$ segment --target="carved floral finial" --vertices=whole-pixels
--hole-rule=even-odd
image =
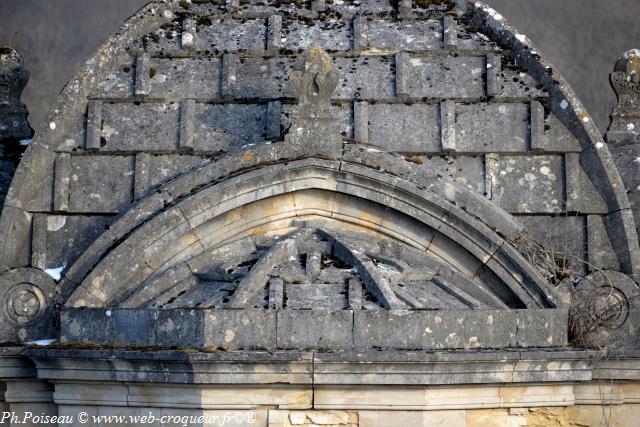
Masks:
[[[627,52],[616,62],[613,73],[610,76],[611,84],[618,97],[618,102],[611,116],[612,122],[609,128],[607,136],[610,142],[620,139],[624,139],[624,135],[638,135],[640,132],[640,50],[634,49]]]
[[[300,104],[308,104],[329,105],[331,96],[336,88],[338,81],[338,76],[331,58],[323,49],[316,47],[307,50],[296,59],[292,76],[292,84]]]
[[[611,75],[611,83],[619,99],[619,106],[628,106],[635,105],[635,108],[640,108],[640,50],[634,49],[625,53],[616,63],[614,71]]]

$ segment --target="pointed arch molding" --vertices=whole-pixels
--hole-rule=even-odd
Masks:
[[[380,233],[435,256],[473,280],[488,274],[516,295],[519,308],[554,308],[553,291],[548,283],[503,236],[516,240],[521,229],[510,216],[464,187],[422,170],[419,188],[408,175],[403,177],[394,156],[388,155],[387,171],[372,168],[362,162],[356,163],[339,160],[308,159],[268,164],[254,150],[232,155],[213,164],[206,164],[180,177],[136,204],[69,269],[62,285],[67,307],[117,307],[122,300],[148,279],[188,259],[240,238],[261,234],[273,227],[286,227],[314,218],[338,221],[371,233]],[[243,167],[250,157],[255,161],[253,168]],[[472,213],[463,210],[467,205],[476,207]]]

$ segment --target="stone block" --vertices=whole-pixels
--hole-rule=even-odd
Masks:
[[[542,145],[536,148],[542,151],[549,152],[577,152],[581,151],[581,147],[579,141],[563,123],[559,120],[557,116],[553,114],[549,114],[545,119],[545,123],[544,124],[547,129],[544,134],[544,138],[541,139]]]
[[[366,410],[364,411],[359,411],[359,427],[383,427],[396,425],[419,426],[435,426],[439,425],[446,426],[466,426],[465,410],[441,411],[377,411]]]
[[[485,195],[485,169],[484,158],[481,156],[467,156],[452,155],[448,156],[421,156],[422,167],[435,171],[442,176],[449,176],[460,184],[465,186],[480,195]]]
[[[175,101],[191,98],[204,99],[220,99],[221,58],[204,58],[200,59],[192,58],[155,58],[150,61],[150,89],[149,96],[153,98],[168,99]]]
[[[507,152],[527,152],[529,148],[529,105],[516,103],[506,104],[486,104],[456,105],[455,148],[456,152],[490,152],[494,153]]]
[[[133,156],[71,156],[71,166],[69,212],[112,213],[118,212],[125,207],[132,201],[133,191],[133,181],[135,170]]]
[[[267,27],[265,19],[248,19],[244,20],[236,19],[210,19],[198,26],[196,45],[197,50],[218,54],[224,52],[236,52],[240,50],[251,52],[260,52],[264,50],[265,44]]]
[[[183,349],[188,348],[195,349],[204,347],[206,342],[206,330],[205,311],[193,309],[189,310],[182,309],[168,310],[159,309],[155,311],[155,345],[165,348],[171,348],[175,347]]]
[[[565,309],[531,309],[529,310],[516,310],[517,320],[517,345],[520,347],[560,347],[568,345],[568,311]]]
[[[560,272],[575,275],[581,275],[586,273],[587,261],[587,255],[585,251],[587,240],[587,225],[585,216],[568,215],[559,217],[545,216],[522,216],[518,217],[527,230],[529,235],[545,247],[549,256],[557,260],[563,260],[563,265],[558,267]]]
[[[25,211],[21,209],[9,206],[5,206],[0,217],[0,232],[3,236],[0,240],[0,264],[8,268],[22,267],[30,265],[31,257],[32,223],[33,214]]]
[[[356,312],[354,318],[354,342],[356,348],[373,347],[404,349],[445,349],[468,348],[494,348],[511,346],[515,332],[515,318],[507,311],[366,311]]]
[[[351,25],[350,21],[332,18],[311,23],[302,20],[298,21],[294,20],[285,23],[282,29],[281,44],[283,49],[289,50],[294,52],[308,49],[314,47],[319,47],[327,51],[345,51],[351,49]]]
[[[135,199],[141,198],[161,185],[192,168],[202,164],[208,160],[200,156],[188,155],[153,155],[141,153],[136,156],[135,167],[135,187],[134,189]]]
[[[349,310],[335,311],[287,310],[278,311],[277,324],[277,336],[278,348],[287,349],[347,349],[353,346],[353,312]]]
[[[416,52],[440,49],[442,45],[443,28],[441,20],[401,20],[397,21],[379,20],[366,21],[366,27],[363,31],[366,38],[366,47],[373,49],[383,49],[404,50]]]
[[[437,105],[428,105],[414,104],[409,106],[404,104],[377,104],[368,106],[368,144],[391,151],[400,152],[415,152],[420,153],[440,151],[440,139],[439,110]]]
[[[414,98],[481,98],[486,95],[485,86],[485,78],[486,66],[484,57],[467,57],[439,56],[419,57],[415,56],[410,58],[407,67],[408,92]]]
[[[587,217],[588,255],[589,271],[596,271],[604,269],[616,271],[620,271],[620,263],[609,237],[604,221],[603,216],[597,215],[590,215]]]
[[[276,312],[272,310],[247,310],[206,310],[204,317],[204,346],[209,347],[217,347],[231,350],[244,348],[251,349],[276,349]]]
[[[564,168],[562,156],[542,156],[520,157],[500,156],[494,170],[490,171],[490,176],[494,177],[492,184],[492,200],[511,213],[555,213],[563,211],[564,188]]]
[[[60,341],[62,344],[73,343],[81,343],[97,345],[106,345],[111,342],[111,338],[109,326],[109,316],[107,316],[106,310],[100,309],[63,309],[60,314]]]
[[[395,95],[394,82],[392,66],[393,60],[387,56],[365,56],[354,58],[334,58],[335,67],[339,77],[338,86],[333,95],[334,99],[348,100],[351,99],[392,99]]]
[[[237,149],[266,140],[267,134],[267,104],[260,105],[254,104],[201,104],[197,103],[195,107],[193,129],[193,148],[201,151],[216,152]]]
[[[530,74],[509,68],[503,67],[499,77],[499,86],[502,88],[496,98],[504,100],[517,100],[537,98],[548,98],[548,94],[544,89],[541,84],[534,79]]]
[[[89,245],[105,231],[113,220],[111,216],[74,216],[37,214],[33,226],[32,259],[38,263],[38,268],[45,269],[59,268],[65,266],[69,266],[82,254]]]
[[[331,117],[335,117],[338,124],[337,126],[341,134],[346,138],[351,138],[353,134],[352,114],[350,105],[342,105],[340,106],[333,106],[329,109]],[[280,117],[280,122],[279,127],[281,126],[284,132],[292,132],[296,130],[291,128],[296,109],[296,105],[287,104],[282,106]]]
[[[145,151],[175,151],[178,146],[180,107],[178,103],[145,103],[141,104],[127,103],[104,103],[102,115],[103,120],[101,134],[101,151],[116,152]]]

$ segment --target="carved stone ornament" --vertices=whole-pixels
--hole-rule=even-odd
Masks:
[[[311,48],[300,55],[296,60],[291,78],[292,85],[298,100],[298,104],[293,114],[291,126],[285,138],[289,144],[307,147],[316,154],[328,158],[336,158],[341,151],[342,137],[335,110],[331,105],[331,97],[337,86],[338,76],[331,58],[322,48]]]
[[[299,104],[314,104],[328,106],[330,102],[330,99],[337,86],[338,80],[338,76],[331,58],[323,49],[315,47],[306,51],[296,59],[291,79]]]
[[[614,71],[610,76],[610,81],[612,86],[618,97],[618,103],[611,116],[612,122],[608,132],[608,136],[620,139],[615,134],[623,133],[640,135],[640,50],[635,49],[627,52],[615,64]]]
[[[47,304],[46,298],[41,289],[34,285],[27,283],[21,283],[12,287],[7,296],[6,305],[7,314],[12,321],[17,325],[25,325],[33,323],[40,319],[46,310]]]
[[[9,139],[14,140],[26,139],[31,137],[32,133],[31,129],[27,120],[27,109],[20,100],[21,93],[28,81],[29,75],[28,71],[24,67],[22,59],[16,51],[8,47],[0,47],[0,141]]]
[[[26,341],[47,338],[51,336],[54,324],[52,320],[54,315],[54,308],[53,299],[55,291],[55,283],[46,273],[41,270],[30,268],[20,268],[7,271],[0,276],[0,297],[4,302],[0,307],[0,326],[4,335],[11,330],[17,334],[16,338],[21,341]]]
[[[571,322],[570,329],[576,342],[589,347],[632,347],[636,345],[638,330],[640,326],[640,292],[637,285],[633,280],[623,273],[611,271],[599,271],[591,274],[579,285],[573,297],[571,308]]]

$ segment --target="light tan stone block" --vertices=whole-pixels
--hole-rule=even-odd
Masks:
[[[485,410],[466,410],[466,427],[506,427],[509,414],[506,409],[489,409]]]
[[[311,408],[312,392],[309,386],[223,386],[218,387],[178,386],[174,385],[168,386],[150,385],[138,386],[130,385],[128,403],[135,406],[146,406],[203,409],[249,409],[264,406],[277,406],[283,408],[302,409]]]
[[[640,382],[635,382],[631,383],[624,383],[619,385],[625,403],[629,404],[634,403],[640,403]]]
[[[429,410],[475,408],[499,407],[501,400],[499,394],[500,388],[495,386],[481,387],[474,386],[466,387],[431,387],[427,388],[419,387],[412,388],[406,387],[337,387],[324,386],[316,388],[314,403],[316,408],[349,409],[388,409],[411,410]]]
[[[98,405],[127,406],[128,387],[122,384],[100,383],[81,383],[56,383],[53,396],[56,403],[66,405]]]
[[[466,427],[466,411],[462,410],[451,410],[449,411],[359,411],[359,427],[388,427],[392,426],[415,427],[434,427],[438,426],[451,427]]]
[[[602,405],[605,404],[620,404],[624,403],[624,399],[622,390],[619,385],[606,381],[595,381],[585,384],[577,384],[574,386],[575,398],[575,403],[583,405],[588,404]]]
[[[519,406],[523,407],[538,406],[565,406],[574,404],[575,397],[572,385],[556,384],[558,385],[538,385],[516,386],[504,386],[500,388],[501,407]]]

